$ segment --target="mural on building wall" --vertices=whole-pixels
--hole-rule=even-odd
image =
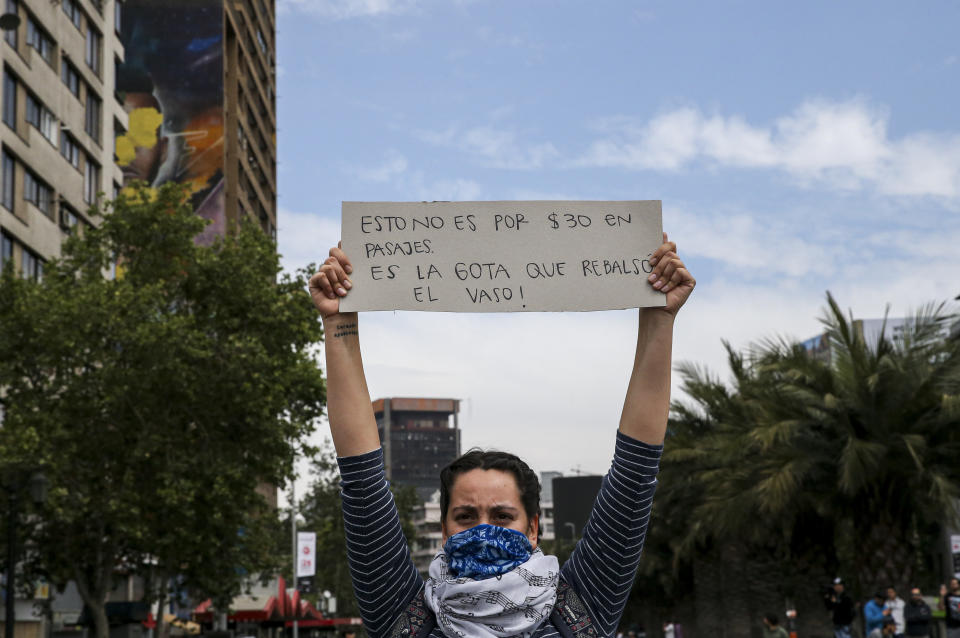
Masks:
[[[129,117],[128,131],[116,139],[116,153],[126,184],[134,180],[144,180],[153,188],[170,181],[188,184],[196,213],[212,221],[197,240],[206,244],[226,231],[224,183],[223,0],[139,0],[125,3],[122,16],[122,38],[126,59],[117,69],[117,88]]]

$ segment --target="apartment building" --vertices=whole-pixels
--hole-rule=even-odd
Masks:
[[[0,194],[0,267],[15,267],[26,277],[41,278],[45,261],[59,255],[61,243],[66,236],[98,222],[87,213],[99,193],[113,194],[122,182],[122,173],[113,160],[113,126],[126,127],[128,118],[115,94],[115,65],[110,61],[123,59],[120,33],[123,4],[117,0],[6,0],[0,20],[3,36],[2,124],[0,128],[2,187]]]

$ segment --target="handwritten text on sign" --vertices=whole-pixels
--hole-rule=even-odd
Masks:
[[[497,202],[342,203],[342,246],[354,266],[353,288],[340,305],[343,311],[378,310],[408,310],[477,312],[556,311],[602,310],[665,305],[664,296],[646,282],[652,268],[647,260],[662,242],[661,201],[505,201]]]

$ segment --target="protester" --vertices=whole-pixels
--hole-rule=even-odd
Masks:
[[[787,631],[780,625],[778,616],[773,613],[767,613],[763,619],[764,629],[763,627],[764,638],[789,638]]]
[[[827,609],[831,612],[835,638],[851,638],[851,625],[855,616],[854,604],[849,595],[845,593],[842,579],[838,577],[834,579],[832,588],[826,592],[824,598]]]
[[[904,614],[906,630],[905,635],[912,638],[929,638],[931,627],[931,611],[929,607],[922,597],[921,590],[915,587],[911,591],[911,596],[904,609]]]
[[[960,638],[960,579],[956,578],[951,578],[949,588],[945,585],[941,585],[940,592],[940,599],[938,602],[938,609],[945,612],[946,638]]]
[[[882,624],[885,617],[883,610],[884,596],[880,591],[877,591],[871,600],[866,603],[864,607],[865,633],[869,635],[873,630],[882,628]]]
[[[441,470],[441,528],[444,546],[431,563],[428,581],[423,581],[413,564],[394,501],[385,478],[383,454],[362,364],[357,313],[340,313],[340,299],[348,294],[352,265],[340,247],[331,249],[329,258],[310,281],[310,292],[324,323],[329,422],[341,472],[342,497],[348,559],[361,616],[370,638],[385,638],[406,622],[398,633],[411,637],[435,620],[430,638],[542,638],[559,634],[558,623],[575,614],[572,606],[552,612],[559,593],[573,591],[585,606],[593,635],[610,636],[620,622],[637,568],[648,521],[669,410],[673,320],[696,284],[664,233],[664,243],[652,254],[653,274],[644,285],[665,294],[665,307],[640,309],[635,359],[618,430],[612,467],[604,479],[590,517],[571,557],[562,566],[538,547],[540,528],[539,480],[529,466],[513,454],[472,450]],[[570,445],[545,431],[539,445]]]
[[[896,625],[896,635],[900,636],[904,635],[905,629],[904,611],[905,603],[897,594],[896,590],[893,586],[889,586],[886,591],[886,599],[884,605],[884,613],[895,621]]]

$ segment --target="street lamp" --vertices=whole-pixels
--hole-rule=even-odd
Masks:
[[[570,528],[571,535],[571,539],[572,541],[576,541],[576,528],[574,523],[572,522],[566,521],[568,522],[564,522],[564,526]]]
[[[16,528],[19,518],[19,492],[25,487],[21,477],[26,473],[13,471],[8,477],[6,484],[8,495],[7,540],[7,560],[5,612],[5,637],[10,638],[14,637],[15,621],[15,575],[16,563],[18,554]],[[47,492],[47,478],[41,471],[34,471],[27,481],[31,500],[38,505],[45,503]]]

